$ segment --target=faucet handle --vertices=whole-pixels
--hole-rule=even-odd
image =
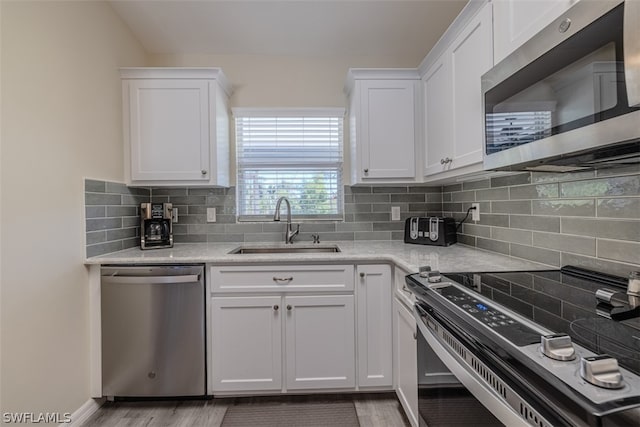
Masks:
[[[320,243],[320,235],[317,233],[313,233],[311,236],[313,240],[313,243]]]

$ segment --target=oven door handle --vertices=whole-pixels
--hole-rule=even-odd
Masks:
[[[428,329],[424,318],[427,314],[427,312],[417,304],[414,304],[413,309],[413,313],[418,329],[422,336],[433,335]]]

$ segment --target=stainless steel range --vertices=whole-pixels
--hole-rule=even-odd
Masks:
[[[637,297],[629,285],[635,280],[608,275],[573,267],[564,267],[560,270],[493,273],[458,273],[442,275],[427,270],[407,276],[405,280],[417,299],[414,311],[418,325],[419,400],[419,412],[426,426],[452,422],[433,419],[435,410],[426,405],[439,398],[444,406],[451,396],[460,399],[459,389],[468,394],[487,413],[475,412],[471,405],[468,410],[458,400],[451,404],[448,416],[458,411],[458,417],[475,417],[475,425],[596,426],[640,426],[640,307],[634,307]]]

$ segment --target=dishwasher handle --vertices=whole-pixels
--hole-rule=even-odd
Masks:
[[[195,275],[153,276],[102,276],[102,283],[105,284],[173,284],[199,282],[200,275],[196,274]]]

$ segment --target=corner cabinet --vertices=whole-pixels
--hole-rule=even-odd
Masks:
[[[349,128],[351,155],[351,184],[416,183],[416,159],[420,150],[416,142],[420,140],[417,123],[419,76],[416,69],[349,69],[345,91],[348,97],[349,113]]]
[[[487,3],[457,32],[441,54],[435,59],[427,57],[425,71],[422,78],[424,94],[425,116],[425,176],[432,178],[446,178],[460,174],[481,170],[483,140],[482,135],[483,130],[481,76],[493,66],[492,3]],[[460,171],[448,173],[455,170]]]
[[[405,285],[405,276],[409,273],[397,267],[394,274],[395,290],[395,296],[393,304],[393,328],[395,369],[394,373],[396,394],[412,427],[418,427],[419,423],[417,369],[417,326],[412,311],[415,298]]]
[[[125,164],[125,181],[128,185],[179,186],[229,186],[229,125],[228,102],[231,90],[226,78],[220,68],[121,68],[120,72],[123,90],[123,120]]]

